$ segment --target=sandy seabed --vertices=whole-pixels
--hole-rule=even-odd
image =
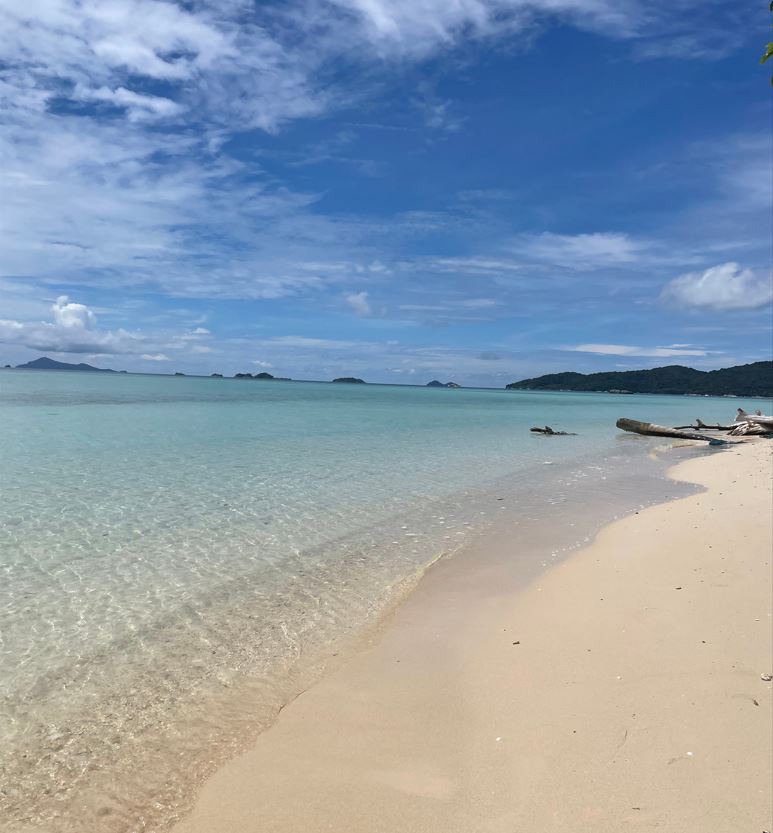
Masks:
[[[773,443],[753,441],[679,464],[670,476],[702,485],[706,491],[642,511],[605,527],[592,544],[537,576],[527,587],[513,577],[505,528],[461,555],[438,563],[363,650],[289,704],[249,751],[225,765],[205,783],[191,812],[174,833],[382,833],[515,833],[599,833],[656,829],[676,833],[761,833],[772,830],[771,683],[763,678],[773,672],[771,562],[773,547]]]

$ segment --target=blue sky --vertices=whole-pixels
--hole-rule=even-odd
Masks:
[[[374,381],[424,384],[431,378],[494,386],[547,371],[637,368],[674,363],[710,368],[771,358],[771,157],[769,72],[758,64],[769,26],[768,3],[601,0],[287,0],[281,3],[231,1],[175,3],[152,0],[12,0],[0,6],[0,362],[16,364],[42,354],[129,370],[160,372],[258,372],[321,379],[349,373]]]

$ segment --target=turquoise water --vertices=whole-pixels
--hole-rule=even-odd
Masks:
[[[438,555],[454,551],[492,522],[502,507],[539,523],[553,506],[578,494],[621,497],[634,474],[647,470],[647,452],[659,443],[615,431],[616,417],[627,416],[668,424],[731,419],[736,407],[770,407],[754,400],[463,390],[44,372],[0,371],[0,748],[2,783],[0,811],[8,830],[155,830],[189,785],[212,765],[216,745],[238,747],[238,736],[266,724],[336,641],[368,625]],[[546,423],[580,436],[549,439],[529,434],[529,427]]]

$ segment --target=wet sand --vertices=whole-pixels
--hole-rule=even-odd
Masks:
[[[191,814],[175,827],[176,833],[313,833],[317,831],[453,833],[530,831],[571,833],[658,829],[684,833],[771,830],[771,684],[761,677],[772,672],[771,553],[773,546],[772,444],[761,440],[681,463],[671,476],[705,486],[705,492],[650,508],[605,527],[591,545],[525,581],[513,564],[506,526],[457,557],[439,562],[364,648],[283,709],[275,725],[244,754],[223,766],[203,786]]]

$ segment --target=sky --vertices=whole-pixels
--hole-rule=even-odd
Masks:
[[[0,364],[18,364],[41,355],[130,371],[165,373],[260,372],[309,380],[352,374],[374,382],[424,384],[431,379],[494,387],[547,372],[628,369],[677,364],[707,369],[772,358],[770,69],[758,65],[772,22],[764,0],[377,0],[187,0],[0,0]]]

